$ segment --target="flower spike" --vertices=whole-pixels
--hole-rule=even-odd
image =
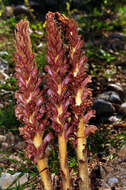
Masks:
[[[41,82],[41,77],[39,77],[39,75],[36,64],[34,60],[34,55],[32,51],[32,46],[29,34],[29,25],[28,21],[24,20],[21,20],[16,26],[15,34],[16,38],[16,52],[14,56],[14,59],[16,63],[16,75],[17,81],[19,88],[17,92],[15,93],[15,97],[17,100],[17,105],[15,110],[16,116],[24,125],[24,127],[19,128],[21,134],[24,138],[27,144],[26,154],[28,158],[34,162],[37,166],[41,176],[43,185],[44,186],[44,190],[52,190],[53,188],[51,182],[50,174],[49,173],[47,164],[46,159],[44,155],[45,149],[47,145],[52,138],[52,134],[47,134],[44,139],[44,130],[46,126],[48,121],[47,118],[44,120],[41,119],[45,111],[44,110],[44,99],[42,95],[42,91],[40,91],[39,86]]]
[[[58,135],[59,153],[60,162],[62,177],[63,190],[71,190],[70,179],[69,171],[67,163],[67,140],[65,134],[65,126],[64,128],[67,118],[69,117],[69,113],[67,109],[70,103],[70,99],[68,91],[69,84],[71,80],[71,75],[67,74],[69,66],[67,62],[67,57],[63,56],[65,55],[65,49],[63,46],[63,42],[61,38],[61,32],[55,17],[55,13],[53,13],[49,12],[46,16],[47,24],[47,56],[48,66],[44,67],[47,73],[47,92],[49,103],[49,109],[53,111],[52,116],[51,118],[53,123],[52,126],[54,130],[57,134]]]
[[[73,101],[71,105],[72,109],[72,112],[74,116],[74,120],[78,126],[76,128],[76,137],[77,145],[76,149],[78,161],[79,170],[80,182],[79,181],[80,190],[89,190],[91,189],[88,175],[88,170],[86,144],[86,137],[91,133],[95,133],[96,129],[96,127],[87,125],[88,122],[90,118],[94,117],[95,111],[90,109],[92,105],[92,94],[91,89],[87,87],[88,83],[92,82],[91,81],[91,77],[87,74],[86,60],[87,61],[86,57],[83,54],[82,48],[84,43],[79,34],[78,36],[77,26],[74,20],[73,19],[69,19],[63,15],[56,13],[58,20],[62,23],[60,24],[65,26],[65,35],[69,45],[69,63],[71,67],[72,79],[71,92],[72,90]]]

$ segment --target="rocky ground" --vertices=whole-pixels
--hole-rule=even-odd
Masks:
[[[93,84],[96,88],[93,107],[96,111],[96,118],[92,122],[96,124],[98,128],[98,132],[100,137],[106,139],[103,148],[101,145],[99,148],[99,152],[95,153],[95,156],[93,155],[92,150],[89,153],[89,169],[92,187],[92,190],[126,190],[126,161],[125,157],[126,153],[126,145],[121,139],[117,139],[117,135],[125,133],[126,122],[125,124],[126,116],[126,102],[125,104],[126,96],[125,78],[123,72],[119,71],[113,75],[111,81],[107,81],[102,78],[93,78]],[[0,166],[3,170],[0,179],[0,185],[2,189],[6,188],[10,184],[22,173],[18,172],[20,167],[19,166],[22,162],[25,166],[25,160],[22,160],[19,155],[19,152],[23,150],[25,146],[21,138],[17,135],[15,136],[12,132],[8,132],[6,135],[1,129],[0,134],[0,146],[1,150],[0,157]],[[28,177],[28,173],[26,172],[18,181],[19,184],[26,183],[27,185]],[[58,185],[59,180],[58,176],[53,175],[52,178],[56,187],[56,189],[60,189]],[[74,185],[74,190],[78,188],[78,182],[77,176],[72,173],[70,174],[73,175]],[[5,78],[4,79],[9,77],[6,73],[4,68],[1,64],[1,72]],[[6,171],[12,171],[16,170],[18,171],[12,175]],[[5,102],[1,102],[0,106],[3,107]],[[93,142],[90,138],[88,142],[93,144]],[[7,93],[3,90],[4,96]],[[114,144],[112,146],[112,140]],[[17,162],[20,163],[18,166]],[[26,184],[26,189],[28,189]],[[120,77],[120,80],[117,78]]]
[[[106,61],[102,61],[91,57],[88,58],[89,70],[92,76],[92,83],[90,86],[93,92],[94,102],[93,107],[96,111],[96,118],[90,121],[97,126],[98,130],[95,135],[88,138],[88,148],[89,168],[92,190],[126,190],[126,65],[126,57],[125,53],[126,49],[126,37],[124,34],[116,32],[110,32],[103,35],[103,39],[92,41],[94,42],[87,41],[85,45],[90,44],[96,47],[101,43],[102,47],[116,58],[112,64],[106,64]],[[6,131],[0,125],[0,189],[10,190],[17,180],[19,184],[25,184],[22,189],[32,189],[29,184],[33,184],[35,185],[34,189],[41,189],[40,179],[37,175],[33,175],[34,172],[29,176],[30,170],[36,171],[34,167],[25,158],[22,152],[25,148],[25,145],[21,137],[19,137],[18,132]],[[9,50],[5,48],[10,46],[9,41],[7,41],[9,35],[0,34],[0,42],[4,43],[4,48],[0,46],[0,84],[4,84],[13,74],[13,68],[10,63],[9,67],[3,58],[7,56]],[[7,88],[0,88],[0,110],[11,103],[14,91]],[[73,178],[73,189],[78,190],[78,178],[76,173],[71,169],[71,174]],[[60,176],[52,174],[52,180],[56,190],[61,189],[59,186]],[[119,51],[123,51],[123,55],[118,54]],[[10,184],[11,184],[10,188],[6,189]],[[91,72],[92,70],[96,73],[95,74]],[[100,67],[96,67],[99,63]]]

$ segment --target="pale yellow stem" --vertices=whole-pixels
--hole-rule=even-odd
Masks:
[[[87,157],[86,142],[86,137],[84,136],[84,132],[85,128],[83,118],[80,118],[80,119],[77,132],[77,157],[78,161],[79,173],[80,180],[79,184],[80,190],[91,190],[89,177],[88,174],[88,162]]]
[[[65,132],[64,127],[61,122],[60,123],[59,117],[62,113],[62,106],[58,106],[60,107],[57,107],[58,113],[57,121],[62,127],[62,133],[58,135],[59,152],[60,166],[62,174],[62,180],[63,186],[63,190],[72,190],[70,183],[70,177],[69,170],[67,162],[67,141],[65,137]]]
[[[40,173],[41,178],[44,188],[44,190],[53,190],[53,188],[51,182],[51,178],[48,170],[48,166],[47,163],[46,158],[42,158],[44,159],[38,160],[38,169]]]
[[[37,166],[40,173],[41,178],[44,188],[44,190],[53,190],[52,184],[51,183],[51,179],[48,169],[47,161],[45,157],[43,158],[38,160],[38,162]],[[42,144],[42,140],[43,134],[41,136],[40,133],[36,133],[35,138],[34,136],[33,142],[36,148],[37,148]]]
[[[70,176],[68,167],[67,162],[67,142],[64,135],[64,130],[63,130],[62,134],[58,136],[59,151],[60,165],[62,173],[62,174],[63,190],[71,190],[70,180]]]

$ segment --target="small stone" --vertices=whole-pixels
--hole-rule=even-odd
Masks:
[[[108,183],[110,187],[114,187],[115,185],[119,183],[119,182],[118,178],[114,177],[110,177],[112,178],[108,178]]]
[[[13,13],[15,14],[13,15],[25,14],[29,14],[29,8],[24,5],[16,5],[18,6],[14,7]]]
[[[0,55],[8,55],[8,52],[6,51],[0,51]],[[0,67],[1,67],[1,66],[0,65]]]
[[[2,188],[3,189],[8,187],[21,173],[19,172],[17,172],[13,175],[12,175],[8,173],[3,173],[0,178],[0,188]],[[18,179],[17,184],[23,184],[28,181],[28,175],[26,172],[23,176]]]
[[[4,105],[0,103],[0,109],[4,107]]]
[[[94,109],[96,110],[96,116],[103,116],[101,115],[106,116],[110,116],[114,114],[115,113],[115,109],[113,105],[111,105],[113,104],[109,102],[99,98],[97,98],[94,103],[93,108]]]
[[[121,122],[122,119],[119,117],[115,115],[116,116],[110,116],[108,120],[109,122],[115,124]]]
[[[112,102],[110,103],[121,104],[121,100],[118,94],[119,93],[117,93],[113,91],[107,91],[109,92],[105,92],[99,95],[98,98],[108,101]]]
[[[26,173],[21,177],[19,178],[18,183],[21,184],[25,184],[23,183],[27,182],[28,178],[28,173]],[[18,176],[22,173],[18,172],[14,174],[13,177],[13,178],[17,178],[17,176]]]
[[[8,187],[12,181],[11,178],[11,174],[7,173],[6,173],[2,174],[2,176],[0,178],[0,187],[3,189]]]
[[[1,143],[1,148],[4,149],[8,149],[9,147],[8,143],[4,142]]]
[[[123,101],[124,97],[124,91],[122,87],[119,83],[115,83],[117,84],[109,84],[107,88],[109,90],[117,92],[120,96],[120,97]]]
[[[125,39],[126,37],[126,36],[123,35],[119,33],[112,33],[111,35],[110,33],[110,38],[112,38]]]
[[[0,80],[2,81],[0,81],[3,85],[5,82],[5,80],[9,79],[9,75],[8,75],[2,70],[0,70]]]
[[[124,144],[120,150],[119,149],[118,155],[121,159],[125,159],[126,157],[126,144]]]
[[[2,135],[0,135],[0,143],[3,142],[7,141],[6,140],[6,136]]]
[[[107,80],[110,82],[112,79],[112,75],[116,74],[117,70],[115,66],[110,68],[109,68],[105,70],[104,76],[109,79]]]
[[[15,9],[11,6],[6,6],[5,9],[4,13],[5,11],[5,16],[9,17],[13,16],[13,12],[14,10],[12,9]]]
[[[126,115],[126,103],[122,103],[119,110],[119,113],[123,113],[121,114]]]

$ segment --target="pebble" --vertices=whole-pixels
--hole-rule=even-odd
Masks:
[[[7,71],[8,69],[8,65],[6,63],[5,64],[3,60],[1,61],[0,59],[0,71]],[[2,52],[0,52],[0,55],[2,55]],[[6,53],[5,55],[7,55]]]
[[[119,113],[121,113],[126,116],[126,102],[124,103],[122,103],[119,110]]]
[[[124,100],[124,91],[122,87],[119,83],[115,83],[117,84],[108,84],[107,89],[111,91],[117,92],[120,96],[121,100]]]
[[[110,162],[109,167],[109,171],[106,167],[106,169],[108,173],[106,177],[104,179],[102,186],[103,186],[103,190],[104,190],[109,187],[110,187],[111,190],[113,189],[117,190],[115,189],[120,190],[125,190],[126,184],[126,164],[125,160],[120,160],[120,157],[119,157],[116,159],[112,161],[114,162]]]
[[[118,155],[122,160],[126,158],[126,144],[124,144],[121,148],[118,153]]]
[[[3,64],[4,59],[3,61],[2,59],[2,63],[0,60],[0,81],[1,83],[5,83],[5,80],[9,78],[9,76],[10,75],[6,74],[7,69],[8,71],[8,66],[5,66],[8,64],[4,63]],[[5,52],[0,52],[0,55],[2,55],[2,53],[5,54]]]
[[[119,117],[116,115],[112,116],[111,115],[108,119],[109,122],[115,124],[121,122],[121,117]]]
[[[6,140],[6,136],[2,135],[0,135],[0,143],[7,141]]]
[[[21,173],[22,172],[16,172],[16,173],[12,175],[8,173],[2,173],[1,177],[0,178],[0,188],[3,189],[8,187]],[[28,181],[28,173],[25,173],[23,176],[18,179],[17,184],[23,184]]]
[[[3,150],[7,150],[9,147],[8,143],[4,142],[2,142],[1,145],[1,149]]]
[[[102,116],[100,115],[106,116],[110,116],[114,114],[115,113],[115,109],[111,102],[109,102],[99,98],[97,98],[94,103],[93,108],[95,111],[96,109],[96,116]]]
[[[13,14],[14,8],[11,6],[6,6],[5,9],[5,13],[4,13],[6,17],[10,17],[14,15]]]
[[[14,7],[13,13],[15,14],[13,15],[25,14],[29,14],[29,8],[24,5],[16,5],[18,6]]]
[[[99,95],[98,94],[98,98],[108,101],[109,101],[116,104],[121,104],[121,100],[118,94],[119,93],[117,93],[113,91],[107,91],[109,92],[105,92]]]
[[[123,35],[119,33],[112,33],[111,35],[110,33],[110,38],[115,38],[122,39],[126,39],[126,36]]]
[[[107,80],[110,82],[112,79],[112,75],[116,74],[117,70],[115,66],[113,67],[112,65],[112,67],[105,70],[104,76],[109,79]]]
[[[1,102],[0,105],[0,109],[4,107],[4,106]]]
[[[108,181],[107,181],[110,187],[114,187],[115,185],[119,183],[119,182],[118,178],[114,177],[112,177],[108,178]]]

